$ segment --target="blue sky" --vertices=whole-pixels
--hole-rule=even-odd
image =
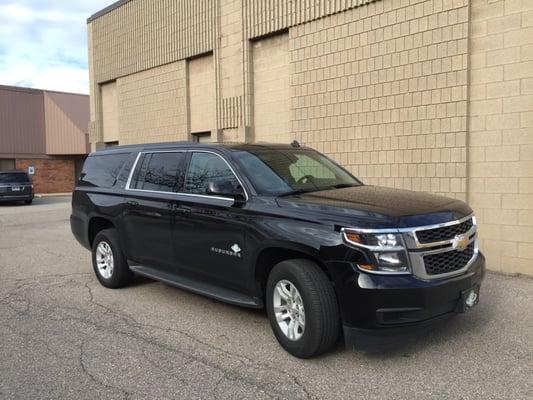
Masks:
[[[87,41],[86,20],[90,15],[111,4],[114,0],[0,0],[0,84],[83,93],[88,93]]]

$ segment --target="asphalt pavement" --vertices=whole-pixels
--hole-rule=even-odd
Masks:
[[[70,198],[38,198],[33,205],[0,205],[0,399],[269,399],[273,398],[288,399],[533,399],[533,279],[488,273],[482,289],[480,304],[468,314],[458,316],[445,325],[411,343],[386,352],[370,353],[345,349],[340,343],[334,351],[317,359],[299,360],[284,352],[276,342],[264,313],[228,305],[142,278],[137,278],[132,286],[118,290],[106,289],[99,284],[92,271],[89,253],[74,240],[69,228]]]

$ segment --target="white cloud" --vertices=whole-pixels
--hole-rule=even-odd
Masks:
[[[86,19],[92,14],[110,4],[113,0],[81,0],[77,1],[67,0],[0,0],[0,71],[0,84],[32,87],[45,89],[88,93],[89,88],[88,81]]]

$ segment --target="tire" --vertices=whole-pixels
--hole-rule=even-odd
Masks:
[[[340,324],[339,310],[333,287],[327,276],[316,263],[306,259],[294,259],[280,262],[273,269],[268,278],[266,292],[267,311],[271,326],[280,345],[289,353],[299,358],[309,358],[317,356],[331,349],[338,339]],[[285,302],[284,311],[278,310],[278,315],[283,320],[279,323],[274,310],[275,304],[279,305],[282,297],[281,293],[288,294],[282,288],[277,288],[278,284],[288,290],[292,284],[295,288],[296,299],[300,296],[304,317],[304,326],[295,330],[293,325],[292,335],[284,332],[282,328],[289,331],[288,320],[302,321],[301,314],[298,310],[301,304],[298,300],[291,302],[297,306],[292,307],[293,316],[289,315],[287,309],[291,308],[284,299],[281,303]]]
[[[92,259],[94,272],[102,285],[109,288],[119,288],[128,285],[131,281],[134,273],[130,270],[125,257],[119,245],[118,234],[115,229],[106,229],[97,233],[93,242],[92,249]],[[104,258],[107,253],[108,259]],[[111,269],[110,267],[111,260]]]
[[[26,200],[23,202],[27,205],[31,205],[33,201],[32,199],[28,199],[30,200]]]

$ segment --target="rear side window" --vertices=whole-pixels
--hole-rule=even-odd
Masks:
[[[207,194],[208,182],[217,180],[232,183],[235,189],[241,186],[232,171],[224,160],[217,155],[210,153],[203,153],[199,152],[192,155],[187,174],[185,186],[185,192],[195,194]]]
[[[27,174],[23,172],[3,172],[5,173],[0,173],[0,184],[3,183],[28,183],[31,181],[30,180]]]
[[[87,158],[84,164],[80,178],[80,184],[84,186],[92,186],[104,188],[109,188],[114,185],[121,170],[125,162],[129,155],[129,153],[119,153],[117,154],[94,155]]]
[[[148,153],[142,156],[137,165],[133,181],[129,187],[135,189],[166,192],[177,192],[182,188],[184,178],[183,167],[186,153],[182,152],[161,152],[157,153]]]

